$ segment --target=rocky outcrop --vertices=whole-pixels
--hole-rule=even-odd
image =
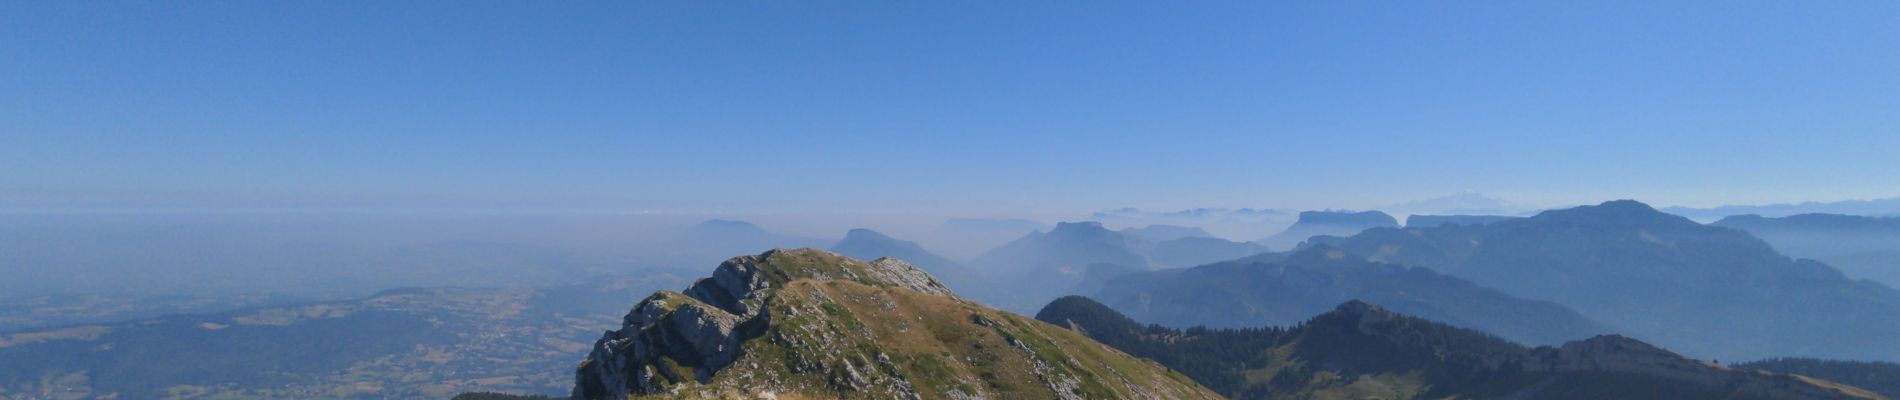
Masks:
[[[683,292],[660,291],[639,302],[623,319],[623,328],[605,333],[578,370],[574,398],[624,398],[631,394],[657,393],[674,383],[690,380],[703,381],[729,364],[741,354],[740,343],[761,333],[760,329],[739,329],[743,326],[760,327],[770,323],[768,315],[761,312],[764,301],[776,286],[801,278],[821,280],[848,279],[874,285],[896,287],[936,296],[955,296],[932,276],[902,261],[885,258],[866,263],[827,252],[808,250],[773,250],[760,255],[735,257],[722,263],[710,277],[697,280]]]
[[[739,316],[701,300],[674,292],[659,292],[640,302],[625,319],[626,325],[620,330],[606,332],[579,368],[573,397],[589,399],[623,399],[631,394],[656,393],[668,383],[696,379],[728,365],[736,355],[740,339],[736,329],[743,320]],[[672,363],[661,362],[663,357]]]
[[[1064,350],[1101,345],[1056,327],[990,309],[959,298],[933,276],[903,261],[887,258],[866,262],[815,249],[797,249],[732,258],[682,292],[661,291],[639,302],[624,319],[622,329],[606,332],[577,370],[573,396],[578,399],[622,399],[632,397],[755,398],[864,398],[887,399],[966,398],[1214,398],[1203,387],[1153,364],[1111,352],[1069,352]]]
[[[922,293],[941,296],[956,296],[949,289],[939,282],[931,275],[903,261],[891,258],[881,258],[870,262],[875,267],[867,271],[871,279],[898,287]]]

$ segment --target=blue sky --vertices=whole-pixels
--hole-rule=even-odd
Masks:
[[[1471,189],[1538,206],[1628,198],[1680,206],[1900,196],[1900,10],[1900,2],[1797,2],[1129,2],[612,2],[21,2],[0,2],[0,207],[354,207],[1005,213],[1121,207],[1373,207]]]

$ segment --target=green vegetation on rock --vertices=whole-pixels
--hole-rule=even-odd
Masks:
[[[1153,360],[1183,373],[1225,395],[1241,399],[1478,398],[1567,399],[1634,398],[1704,399],[1869,399],[1882,397],[1858,388],[1799,376],[1731,370],[1680,356],[1632,339],[1616,336],[1602,336],[1557,347],[1527,348],[1486,334],[1401,315],[1355,300],[1297,326],[1283,328],[1216,329],[1194,328],[1184,330],[1141,324],[1087,298],[1070,296],[1054,301],[1036,316],[1040,320],[1069,327],[1110,346]]]
[[[1131,399],[1165,398],[1208,399],[1220,397],[1191,380],[1150,361],[1137,359],[1065,329],[1022,316],[996,310],[956,297],[926,273],[891,258],[865,262],[818,250],[781,250],[731,259],[683,293],[697,303],[668,308],[653,304],[660,294],[634,307],[623,329],[606,334],[578,371],[575,397],[588,399],[633,397],[684,398],[708,396],[722,398],[891,398],[932,399],[993,398]]]

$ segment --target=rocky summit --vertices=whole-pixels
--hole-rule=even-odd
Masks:
[[[1135,358],[1068,330],[1015,314],[998,311],[958,297],[928,273],[897,259],[883,258],[867,262],[815,249],[796,249],[732,258],[682,292],[660,291],[633,306],[620,329],[606,332],[578,368],[573,396],[580,399],[669,398],[750,398],[1005,399],[1028,398],[1095,399],[1211,399],[1220,397],[1186,377],[1149,361]]]

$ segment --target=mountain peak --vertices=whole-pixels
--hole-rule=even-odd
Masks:
[[[1415,322],[1420,323],[1432,323],[1424,320],[1415,320],[1408,318],[1401,318],[1401,315],[1378,306],[1356,299],[1352,299],[1337,306],[1334,310],[1311,319],[1309,323],[1316,324],[1323,324],[1327,321],[1336,321],[1344,325],[1336,327],[1346,331],[1355,331],[1361,334],[1376,336],[1396,336],[1394,326]]]
[[[1126,236],[1122,233],[1105,228],[1100,222],[1092,221],[1083,221],[1079,222],[1060,222],[1044,236],[1057,240],[1077,240],[1091,242],[1114,243],[1118,245],[1125,244]]]
[[[1564,344],[1563,348],[1581,351],[1598,352],[1631,352],[1650,353],[1667,351],[1655,346],[1639,340],[1618,334],[1597,335],[1583,340]]]
[[[1039,320],[1054,323],[1060,326],[1073,328],[1073,322],[1065,323],[1064,321],[1079,319],[1087,319],[1088,323],[1115,322],[1119,328],[1138,329],[1141,325],[1115,310],[1088,297],[1076,295],[1070,295],[1055,299],[1041,309],[1035,317]]]
[[[1662,212],[1644,203],[1633,200],[1614,200],[1591,206],[1580,206],[1567,209],[1545,211],[1531,218],[1537,219],[1595,226],[1626,226],[1637,225],[1660,226],[1676,226],[1701,225],[1686,218]]]
[[[1596,207],[1613,210],[1624,210],[1632,212],[1661,212],[1646,204],[1636,200],[1630,199],[1607,200]]]
[[[897,239],[879,232],[865,228],[855,228],[847,231],[844,241],[859,240],[894,241],[898,240]]]
[[[1389,311],[1358,299],[1352,299],[1337,306],[1333,312],[1351,315],[1361,315],[1375,313],[1390,313]]]
[[[1640,201],[1625,199],[1608,201],[1592,206],[1581,206],[1572,209],[1599,215],[1614,216],[1647,216],[1668,215]]]
[[[1159,367],[1116,352],[1075,351],[1095,344],[1056,327],[956,298],[920,270],[889,257],[865,262],[816,249],[778,249],[756,255],[733,257],[682,293],[661,291],[636,305],[618,330],[606,332],[576,370],[573,399],[625,399],[645,395],[720,398],[1010,398],[1117,399],[1150,398],[1217,399],[1201,385]]]
[[[1051,233],[1062,232],[1106,230],[1100,221],[1078,221],[1076,222],[1058,222],[1056,226],[1051,231]]]

